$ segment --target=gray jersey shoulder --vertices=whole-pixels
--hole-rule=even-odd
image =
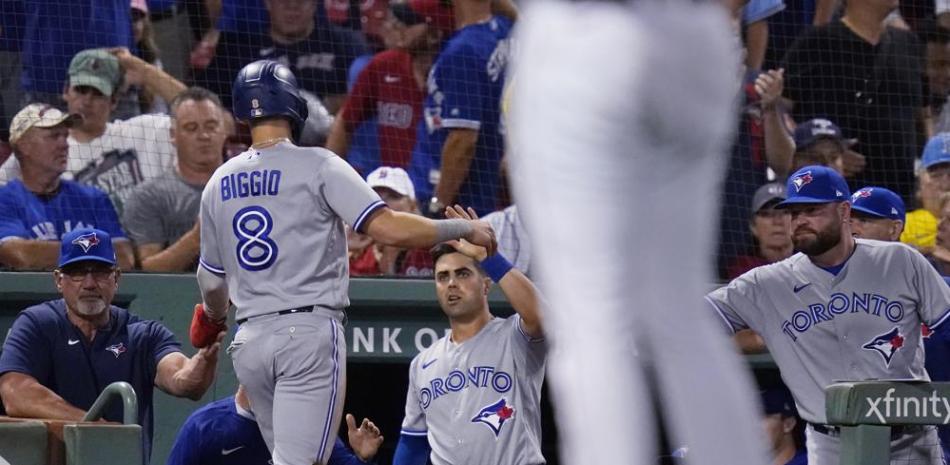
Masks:
[[[348,268],[344,222],[360,227],[375,210],[384,206],[379,197],[345,161],[326,149],[296,147],[288,142],[259,150],[251,149],[229,160],[216,171],[203,192],[201,206],[201,266],[226,276],[239,319],[300,306],[317,305],[337,309],[348,306]]]
[[[939,326],[946,320],[950,303],[950,288],[921,254],[904,244],[857,240],[855,251],[837,275],[814,265],[806,255],[798,254],[780,262],[754,269],[707,295],[707,300],[726,325],[733,330],[751,328],[762,336],[797,401],[801,415],[806,420],[819,423],[824,421],[824,388],[835,380],[902,379],[928,379],[923,366],[923,352],[921,342],[921,322]]]

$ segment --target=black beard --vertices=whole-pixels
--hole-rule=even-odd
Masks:
[[[837,227],[833,227],[823,231],[819,231],[814,240],[806,241],[796,240],[793,235],[793,242],[796,250],[801,252],[809,256],[818,256],[830,250],[840,243],[841,239],[840,223]]]

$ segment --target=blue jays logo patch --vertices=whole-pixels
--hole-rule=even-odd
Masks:
[[[497,437],[504,423],[513,417],[515,409],[508,405],[506,398],[503,397],[496,402],[481,409],[471,420],[474,423],[482,423],[491,429]]]
[[[864,188],[852,194],[852,200],[856,200],[860,198],[867,198],[871,196],[873,191],[873,188]]]
[[[895,327],[887,333],[877,336],[863,346],[864,349],[874,351],[881,355],[885,361],[887,367],[895,353],[903,346],[905,337],[900,332],[898,327]]]
[[[91,248],[99,244],[99,240],[95,232],[83,235],[82,235],[73,240],[71,244],[78,245],[82,248],[84,252],[88,252]]]
[[[127,352],[127,350],[123,343],[120,343],[112,345],[106,348],[106,349],[114,354],[117,359],[122,353]]]
[[[804,186],[812,182],[813,178],[811,174],[811,171],[807,171],[796,177],[792,180],[792,182],[796,189],[796,192],[800,191]]]

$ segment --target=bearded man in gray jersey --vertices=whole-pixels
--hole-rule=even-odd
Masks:
[[[838,380],[909,379],[929,381],[924,365],[920,326],[924,322],[935,331],[944,331],[950,308],[950,288],[919,252],[903,244],[852,238],[850,192],[845,180],[834,170],[821,166],[805,166],[793,174],[787,182],[788,198],[777,207],[789,209],[792,215],[793,243],[798,253],[780,262],[753,269],[706,297],[731,332],[749,328],[762,336],[794,397],[802,418],[807,421],[806,440],[809,465],[838,464],[840,454],[840,429],[826,424],[824,388]],[[894,426],[891,435],[891,463],[943,464],[942,453],[934,426]]]
[[[496,245],[492,228],[485,222],[459,218],[434,222],[422,216],[392,211],[348,164],[332,152],[319,148],[305,148],[295,145],[307,116],[307,104],[298,92],[296,79],[285,65],[263,59],[245,66],[235,80],[232,93],[234,117],[251,124],[252,147],[221,165],[208,182],[202,194],[200,213],[201,234],[198,279],[204,302],[195,306],[190,334],[193,346],[200,347],[213,343],[215,333],[223,329],[229,301],[234,303],[239,328],[229,349],[236,373],[254,407],[261,433],[272,454],[274,465],[297,465],[326,464],[339,426],[344,395],[346,350],[342,328],[343,310],[348,304],[348,265],[344,223],[383,244],[406,248],[428,247],[437,243],[463,238],[493,253]]]
[[[411,361],[405,415],[393,465],[425,465],[429,458],[434,465],[460,464],[473,465],[485,464],[534,465],[546,463],[541,453],[540,394],[544,373],[546,346],[543,340],[539,297],[531,281],[499,254],[492,255],[486,250],[463,241],[455,241],[433,249],[436,290],[440,306],[449,319],[451,332],[420,353]],[[496,281],[518,314],[509,318],[494,317],[489,310],[487,298],[492,281]],[[445,210],[448,218],[475,218],[475,212],[457,207]]]

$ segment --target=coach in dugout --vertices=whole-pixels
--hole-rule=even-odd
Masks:
[[[123,381],[132,385],[138,397],[138,422],[143,428],[143,451],[147,463],[150,455],[153,426],[153,386],[173,396],[199,399],[212,383],[218,359],[218,351],[223,332],[218,335],[217,342],[200,350],[191,358],[185,356],[172,332],[157,321],[145,320],[110,303],[117,291],[120,276],[111,239],[104,231],[90,228],[74,230],[64,236],[58,266],[54,273],[55,284],[63,298],[30,307],[19,314],[5,340],[0,358],[0,395],[5,411],[9,416],[72,421],[80,421],[105,387],[114,382]],[[120,405],[114,405],[103,415],[106,420],[118,421],[122,418]]]

